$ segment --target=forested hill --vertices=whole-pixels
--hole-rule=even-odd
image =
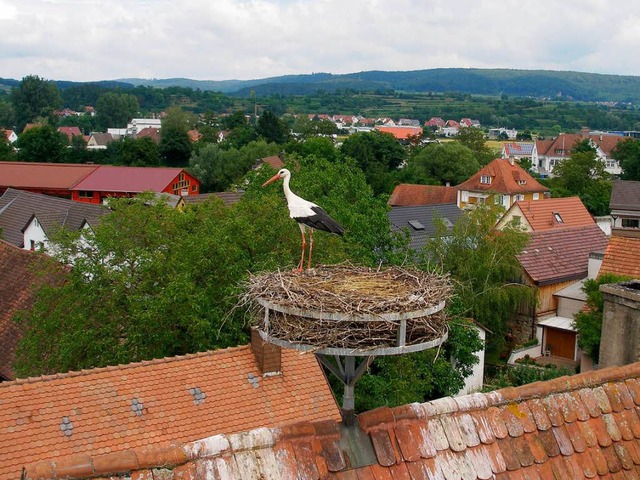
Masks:
[[[201,81],[182,78],[168,79],[120,79],[121,82],[158,87],[179,86],[205,90],[214,90],[236,95],[249,95],[252,90],[256,95],[286,94],[304,94],[321,90],[329,92],[337,90],[378,91],[393,90],[399,92],[459,92],[480,95],[503,95],[559,98],[592,101],[618,101],[640,103],[640,77],[561,71],[493,69],[464,69],[453,68],[397,72],[374,71],[337,75],[326,73],[318,73],[307,75],[291,75],[252,80]]]

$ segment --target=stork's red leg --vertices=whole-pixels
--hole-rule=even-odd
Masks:
[[[310,270],[311,268],[312,253],[313,245],[313,228],[310,228],[309,239],[309,247],[308,264],[307,269]]]
[[[303,270],[304,261],[304,257],[306,246],[306,240],[304,231],[301,228],[301,256],[300,261],[298,267],[295,271],[302,272]]]

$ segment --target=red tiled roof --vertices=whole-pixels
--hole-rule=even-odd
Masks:
[[[495,159],[464,182],[456,186],[457,190],[476,191],[490,191],[498,193],[507,194],[537,192],[546,192],[550,190],[541,184],[515,162],[513,164],[507,159]],[[489,175],[492,179],[490,184],[481,183],[481,177]]]
[[[193,129],[188,131],[189,138],[191,142],[195,142],[199,141],[202,137],[203,135],[197,130]]]
[[[99,168],[99,165],[75,164],[63,164],[28,162],[0,162],[0,187],[8,187],[28,189],[54,189],[69,190],[81,180]]]
[[[235,435],[217,435],[165,448],[132,448],[126,451],[93,457],[75,456],[55,466],[49,461],[27,466],[25,478],[84,478],[88,477],[183,480],[325,479],[380,480],[538,479],[637,478],[640,466],[640,362],[513,388],[391,408],[383,407],[358,416],[360,432],[342,427],[334,421],[306,422],[275,429],[263,428]]]
[[[82,136],[82,133],[78,127],[74,126],[72,127],[58,127],[57,131],[67,136],[69,143],[72,139],[72,137],[77,136]]]
[[[556,150],[561,150],[565,152],[563,156],[569,156],[571,148],[578,142],[580,142],[588,138],[604,152],[609,158],[613,150],[620,141],[624,141],[630,139],[619,135],[603,134],[593,134],[586,136],[582,134],[561,134],[553,140],[536,141],[536,144],[539,155],[557,157]]]
[[[600,273],[611,273],[619,275],[629,276],[633,278],[640,279],[640,237],[626,237],[617,235],[614,229],[608,245],[606,249],[603,261],[600,269]]]
[[[578,279],[587,277],[589,253],[594,252],[604,252],[607,245],[607,237],[596,224],[592,226],[584,227],[575,227],[540,231],[531,233],[529,244],[517,258],[522,267],[535,283],[541,285],[556,283],[573,279]]]
[[[283,161],[278,155],[274,155],[274,156],[265,157],[258,160],[258,164],[267,164],[275,170],[279,170],[285,166],[284,162]]]
[[[146,127],[136,133],[136,138],[138,139],[147,137],[152,139],[154,142],[159,143],[160,141],[160,129],[151,127]]]
[[[139,192],[150,191],[161,192],[184,170],[180,168],[136,167],[112,166],[102,165],[74,186],[71,190],[114,192]]]
[[[380,132],[385,133],[389,133],[393,135],[396,139],[401,140],[405,140],[413,136],[421,136],[423,132],[422,127],[409,127],[387,126],[379,126],[374,129]]]
[[[48,270],[51,260],[42,254],[21,249],[0,240],[0,376],[6,379],[14,379],[13,366],[17,344],[22,334],[22,328],[12,319],[16,312],[30,308],[33,301],[34,289],[45,282],[53,281],[63,275],[60,269]],[[2,400],[0,400],[0,411],[4,408]],[[2,429],[0,429],[0,439],[2,436]]]
[[[535,201],[519,201],[516,204],[531,227],[533,231],[547,230],[553,228],[561,228],[581,226],[591,226],[596,224],[593,218],[589,213],[579,197],[568,197],[564,198],[552,198]],[[562,221],[560,224],[555,216],[556,212],[560,217]]]
[[[412,206],[442,204],[456,204],[457,200],[457,191],[455,187],[409,184],[399,184],[394,189],[393,193],[388,201],[388,205],[393,206]]]
[[[232,348],[184,356],[11,382],[0,384],[0,478],[19,478],[22,466],[40,460],[53,461],[57,466],[57,473],[61,475],[64,457],[79,455],[85,458],[118,452],[126,456],[129,448],[153,447],[161,451],[173,443],[186,443],[215,434],[230,434],[262,427],[272,427],[300,421],[339,420],[339,411],[315,356],[284,349],[282,353],[281,375],[263,376],[259,370],[250,345]],[[107,462],[112,469],[119,464]]]

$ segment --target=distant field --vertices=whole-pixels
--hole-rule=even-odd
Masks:
[[[509,142],[494,140],[487,140],[485,143],[487,147],[488,147],[492,149],[501,151],[503,147],[504,143],[508,143]]]

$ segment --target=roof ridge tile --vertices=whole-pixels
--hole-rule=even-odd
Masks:
[[[76,371],[71,370],[67,372],[50,374],[32,377],[20,378],[10,381],[0,383],[0,389],[4,387],[9,387],[15,384],[44,382],[58,379],[93,374],[104,371],[122,370],[126,370],[146,365],[150,365],[168,363],[205,356],[209,356],[222,355],[223,352],[227,352],[235,350],[243,350],[251,347],[248,345],[237,346],[200,352],[178,356],[167,357],[115,365],[109,365],[102,367],[98,367]]]

